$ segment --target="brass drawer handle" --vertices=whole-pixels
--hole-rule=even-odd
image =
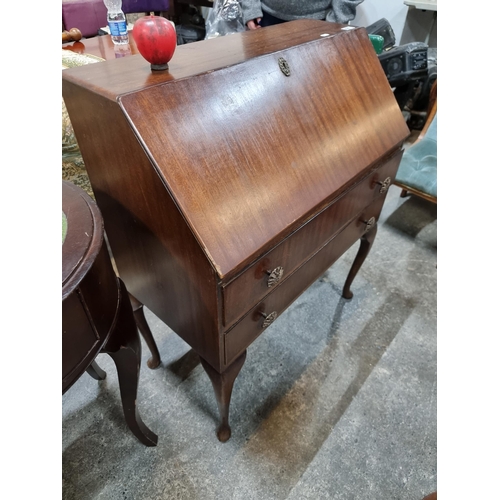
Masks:
[[[365,227],[364,233],[366,233],[372,229],[376,223],[376,221],[375,217],[371,217],[370,219],[363,221],[366,226]]]
[[[280,266],[279,266],[274,269],[274,270],[270,271],[270,270],[266,271],[266,272],[269,276],[267,283],[267,287],[271,287],[275,285],[280,281],[283,276],[284,272],[284,268]]]
[[[276,311],[274,311],[267,315],[263,312],[260,312],[260,315],[264,317],[263,327],[264,329],[268,327],[270,324],[274,322],[278,315]]]
[[[387,191],[391,183],[391,177],[387,177],[384,181],[378,181],[377,184],[381,186],[379,193],[383,194],[384,193]]]

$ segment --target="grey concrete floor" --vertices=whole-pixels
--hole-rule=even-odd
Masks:
[[[143,421],[159,436],[158,447],[146,448],[131,434],[123,419],[116,373],[111,357],[99,354],[97,361],[108,377],[99,383],[86,374],[62,397],[62,491],[64,500],[110,499],[258,500],[344,499],[419,500],[436,489],[437,437],[436,432],[437,206],[416,197],[399,198],[400,189],[392,185],[382,213],[374,246],[353,284],[354,299],[345,301],[340,294],[358,245],[349,250],[251,345],[241,373],[236,380],[231,403],[232,438],[222,445],[216,438],[217,407],[210,381],[189,346],[149,311],[145,313],[162,355],[162,364],[155,371],[146,367],[149,351],[144,343],[138,402]]]

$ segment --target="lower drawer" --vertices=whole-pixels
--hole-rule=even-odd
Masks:
[[[370,205],[355,217],[351,223],[285,280],[271,293],[262,301],[258,304],[231,329],[224,335],[225,357],[225,365],[229,364],[240,354],[263,332],[273,318],[279,315],[303,292],[313,283],[347,250],[364,234],[366,227],[365,221],[373,217],[378,218],[385,199],[385,194]]]

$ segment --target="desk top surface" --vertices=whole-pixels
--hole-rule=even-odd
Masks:
[[[81,54],[93,55],[106,60],[121,58],[139,53],[131,31],[129,33],[129,45],[115,46],[112,41],[110,35],[98,36],[91,38],[81,40],[81,41],[62,44],[62,49]]]

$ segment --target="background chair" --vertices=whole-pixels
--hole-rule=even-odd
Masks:
[[[401,161],[395,180],[394,184],[402,188],[401,196],[403,197],[409,194],[414,194],[434,203],[437,203],[437,79],[434,83],[431,93],[432,99],[429,104],[430,108],[425,125],[415,143],[406,148]]]

